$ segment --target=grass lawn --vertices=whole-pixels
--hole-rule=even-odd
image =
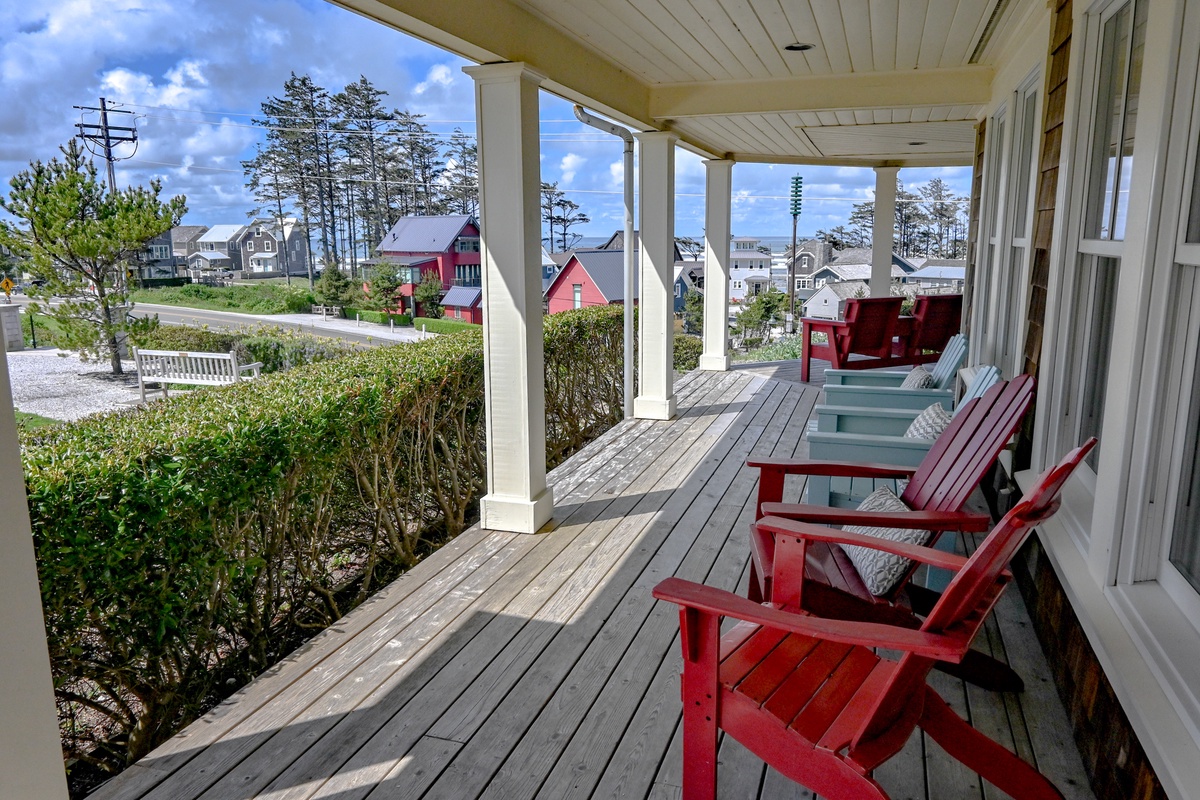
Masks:
[[[18,427],[29,428],[27,429],[37,428],[49,425],[59,424],[62,421],[31,413],[24,412],[17,410],[15,413]]]
[[[306,313],[314,299],[309,289],[301,283],[294,281],[291,287],[283,283],[256,283],[252,285],[239,284],[227,287],[213,287],[196,284],[184,286],[137,290],[131,293],[131,299],[135,302],[169,305],[210,310],[252,314]]]

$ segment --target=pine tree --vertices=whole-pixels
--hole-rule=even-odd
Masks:
[[[443,154],[446,164],[444,175],[446,186],[448,211],[478,217],[479,207],[478,160],[477,144],[460,129],[455,127],[447,149]]]
[[[62,325],[73,348],[89,356],[107,356],[115,376],[123,373],[119,352],[121,335],[130,325],[125,313],[128,297],[125,276],[128,262],[144,251],[149,241],[176,226],[186,211],[186,199],[179,195],[164,203],[160,201],[161,183],[154,179],[147,188],[132,187],[116,192],[107,192],[94,167],[74,140],[61,149],[62,156],[47,163],[36,161],[10,181],[11,193],[0,201],[0,206],[19,222],[0,221],[0,244],[27,261],[27,269],[45,283],[30,292],[35,299],[56,298],[59,302],[44,309]]]

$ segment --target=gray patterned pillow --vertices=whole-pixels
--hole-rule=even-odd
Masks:
[[[924,410],[915,418],[904,434],[904,438],[927,439],[936,439],[950,424],[953,416],[939,403],[935,403]]]
[[[876,596],[885,595],[894,588],[911,566],[910,559],[865,547],[847,545],[842,547],[870,592]],[[926,545],[932,536],[931,531],[859,526],[844,526],[844,531],[918,545]],[[887,486],[877,489],[864,499],[857,509],[861,511],[890,512],[906,512],[911,510]]]
[[[934,385],[934,379],[932,374],[921,365],[917,365],[906,376],[900,386],[903,389],[919,389],[932,388]]]

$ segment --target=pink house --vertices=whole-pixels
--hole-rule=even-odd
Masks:
[[[413,312],[415,316],[422,316],[422,310],[411,300],[415,286],[431,273],[439,275],[444,292],[456,287],[481,287],[481,266],[480,235],[477,221],[469,215],[446,215],[448,216],[403,217],[390,229],[376,249],[382,258],[409,267],[409,281],[401,285],[400,294],[409,299],[407,310]]]
[[[623,263],[623,250],[579,250],[574,253],[554,279],[546,291],[548,313],[552,314],[576,308],[624,303]],[[635,271],[634,302],[637,301],[637,280]]]

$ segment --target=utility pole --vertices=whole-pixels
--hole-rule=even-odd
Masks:
[[[77,136],[84,141],[86,145],[96,145],[100,147],[106,163],[109,194],[115,194],[117,190],[115,174],[113,147],[117,145],[137,142],[137,132],[134,126],[114,126],[109,124],[109,113],[133,116],[132,112],[107,108],[106,98],[101,96],[98,107],[73,106],[81,112],[98,112],[100,116],[100,124],[92,124],[81,122],[76,124],[78,131]],[[119,272],[117,286],[123,292],[127,282],[127,268],[123,267]],[[89,146],[89,150],[95,155],[96,151]]]
[[[137,142],[137,132],[134,126],[115,126],[109,124],[109,114],[122,114],[132,116],[132,112],[107,108],[106,98],[100,97],[99,107],[74,106],[75,109],[85,112],[98,112],[100,116],[100,124],[77,123],[78,137],[86,142],[98,145],[102,150],[107,167],[108,185],[110,194],[117,192],[115,175],[113,149],[114,145]]]
[[[792,244],[788,273],[788,311],[786,321],[786,329],[788,334],[795,333],[795,296],[798,218],[801,212],[802,198],[803,178],[798,175],[791,178],[790,197],[790,209],[793,219]]]

